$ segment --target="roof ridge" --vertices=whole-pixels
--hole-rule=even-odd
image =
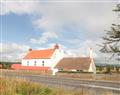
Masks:
[[[43,59],[47,58],[51,58],[51,57],[53,54],[55,50],[53,49],[46,49],[42,50],[33,50],[27,53],[27,55],[22,59],[39,59],[43,58]]]
[[[89,57],[65,57],[62,59],[66,59],[71,58],[71,59],[78,58],[91,58]]]

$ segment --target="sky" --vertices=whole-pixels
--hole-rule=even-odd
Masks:
[[[105,30],[110,30],[111,24],[115,23],[119,23],[118,16],[118,14],[112,11],[117,6],[115,5],[119,3],[119,0],[1,0],[0,3],[0,29],[1,35],[0,33],[1,39],[0,46],[1,60],[6,61],[20,61],[28,50],[29,48],[36,49],[43,49],[51,47],[55,44],[59,44],[60,48],[64,51],[66,56],[78,56],[76,57],[83,56],[89,56],[89,48],[93,48],[93,57],[96,58],[101,58],[104,54],[99,53],[100,47],[96,45],[102,43],[102,38],[105,34]]]

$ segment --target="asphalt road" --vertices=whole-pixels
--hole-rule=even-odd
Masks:
[[[14,77],[28,80],[34,82],[40,83],[41,85],[41,83],[51,87],[51,86],[54,87],[61,87],[67,89],[73,89],[86,88],[90,88],[104,90],[117,91],[115,92],[120,93],[120,82],[115,83],[115,82],[98,81],[96,80],[83,80],[68,78],[59,77],[55,76],[51,76],[35,75],[26,75],[16,74],[9,72],[5,73],[7,72],[2,72],[1,75],[7,77]]]

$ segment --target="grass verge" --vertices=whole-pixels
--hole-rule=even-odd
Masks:
[[[56,89],[52,88],[39,84],[27,81],[28,80],[17,79],[2,77],[0,77],[0,95],[83,95],[78,91],[79,92],[66,91],[63,89]]]
[[[62,89],[63,88],[53,88],[45,86],[41,84],[36,83],[21,79],[15,78],[0,77],[0,95],[119,95],[118,92],[114,92],[109,90],[100,90],[96,89],[96,90],[92,88],[83,88],[85,87],[81,88],[77,89],[77,88],[73,90],[70,91]]]

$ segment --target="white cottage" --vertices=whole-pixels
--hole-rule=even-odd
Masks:
[[[29,49],[29,51],[26,55],[22,60],[22,66],[32,67],[30,66],[34,67],[32,66],[37,67],[41,67],[41,70],[43,68],[47,68],[52,70],[56,70],[54,68],[59,61],[63,58],[63,54],[62,50],[60,50],[58,45],[56,44],[53,48],[49,49],[39,50],[35,50]]]
[[[70,57],[64,58],[64,54],[62,50],[61,50],[57,44],[53,47],[53,48],[41,50],[35,50],[29,49],[28,53],[25,56],[22,60],[22,64],[13,64],[12,67],[14,69],[31,70],[51,70],[53,71],[53,75],[55,75],[55,74],[58,70],[75,71],[92,72],[96,73],[96,67],[94,63],[94,61],[92,55],[92,49],[90,49],[90,56],[88,57]]]
[[[96,68],[93,58],[92,53],[92,49],[90,49],[90,56],[88,57],[68,57],[64,58],[58,62],[58,64],[54,67],[56,68],[61,71],[61,70],[66,71],[78,71],[87,72],[91,72],[96,73]]]

